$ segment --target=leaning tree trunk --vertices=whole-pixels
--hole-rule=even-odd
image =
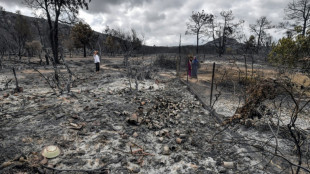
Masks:
[[[19,87],[17,78],[14,66],[13,68],[12,68],[15,79],[16,84],[16,88],[14,89],[14,93],[16,93],[23,92],[23,88]]]

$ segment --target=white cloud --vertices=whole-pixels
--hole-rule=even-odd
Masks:
[[[33,16],[33,14],[34,14],[32,10],[24,6],[22,6],[16,3],[11,3],[3,2],[3,0],[0,0],[0,6],[1,6],[6,10],[11,12],[15,12],[14,13],[18,10],[22,12],[20,13],[27,16]]]
[[[79,16],[87,22],[96,31],[101,32],[105,29],[106,25],[116,29],[129,30],[132,28],[136,29],[138,33],[142,33],[145,35],[146,43],[149,45],[168,45],[170,46],[179,44],[179,35],[182,34],[182,44],[186,45],[191,44],[195,44],[195,36],[185,36],[184,34],[186,30],[186,23],[193,11],[198,11],[205,10],[205,12],[214,14],[218,16],[220,11],[231,9],[236,19],[243,19],[247,22],[244,25],[246,33],[250,34],[247,29],[249,24],[253,24],[260,16],[265,16],[275,24],[283,20],[284,14],[284,9],[291,0],[216,0],[218,1],[212,0],[129,0],[125,1],[121,0],[92,0],[89,6],[89,11],[81,10],[80,15]],[[24,15],[31,15],[31,10],[26,8],[17,0],[9,0],[11,1],[0,0],[0,6],[1,6],[10,11],[21,10]],[[282,36],[282,33],[273,31],[274,38],[278,38]]]

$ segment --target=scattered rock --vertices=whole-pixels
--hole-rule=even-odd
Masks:
[[[138,133],[136,132],[134,132],[133,135],[134,138],[138,137]]]
[[[169,135],[169,131],[170,130],[164,129],[159,132],[160,136],[168,136]]]
[[[182,139],[180,138],[176,138],[176,142],[177,144],[181,144],[182,143]]]
[[[45,158],[39,162],[41,163],[39,164],[43,165],[47,164],[48,160],[49,159]]]
[[[139,173],[140,171],[140,167],[136,166],[133,166],[131,170],[133,173]]]
[[[8,93],[4,93],[3,97],[6,98],[10,96],[10,94]]]
[[[21,162],[25,162],[27,160],[23,157],[20,157],[19,160]]]
[[[226,173],[226,169],[224,167],[220,166],[218,168],[218,172],[221,173]]]
[[[165,145],[162,150],[162,154],[166,155],[170,155],[170,151],[169,146]]]
[[[123,139],[128,139],[128,135],[126,134],[122,134],[121,137]]]
[[[129,115],[129,112],[128,111],[124,111],[120,114],[127,116]]]
[[[230,169],[232,169],[236,166],[234,166],[234,162],[223,162],[223,167]]]
[[[55,167],[55,164],[48,164],[48,167],[53,168]]]
[[[176,130],[174,134],[177,136],[181,135],[180,134],[180,131],[178,130]]]
[[[139,173],[141,169],[140,168],[139,166],[135,164],[129,163],[129,166],[126,168],[133,173]]]
[[[69,128],[72,129],[79,130],[84,126],[82,124],[78,125],[80,124],[73,123],[69,123]]]
[[[157,136],[159,136],[159,131],[155,131],[154,135],[155,134]]]
[[[175,163],[176,162],[177,163],[181,161],[182,160],[182,156],[181,155],[177,155],[173,157]]]
[[[187,137],[186,134],[180,134],[180,138],[184,139],[185,138]]]
[[[122,114],[121,113],[117,111],[114,111],[113,113],[118,116]]]
[[[128,120],[128,124],[129,123],[133,125],[138,125],[140,120],[137,115],[136,113],[133,113]]]

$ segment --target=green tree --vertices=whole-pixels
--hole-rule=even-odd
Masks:
[[[296,50],[296,45],[295,41],[291,38],[287,37],[289,38],[283,38],[279,40],[277,44],[272,46],[272,50],[269,55],[269,60],[273,63],[286,65],[290,66],[294,66],[295,61],[296,57],[295,54],[297,53]]]
[[[74,42],[77,47],[82,46],[84,51],[84,57],[86,57],[86,46],[88,45],[92,38],[93,32],[90,26],[87,24],[80,22],[79,21],[72,29],[72,35]]]
[[[190,17],[189,21],[191,22],[187,23],[187,30],[185,34],[191,34],[196,35],[196,43],[197,41],[196,48],[196,54],[198,54],[198,50],[200,35],[206,34],[207,26],[208,25],[212,23],[214,16],[211,14],[206,14],[203,9],[202,12],[195,12],[193,11],[191,16]]]
[[[270,62],[277,64],[285,65],[289,67],[294,67],[298,65],[298,61],[305,57],[310,56],[310,29],[306,34],[306,36],[302,35],[303,31],[299,29],[301,27],[297,27],[296,26],[295,31],[300,34],[294,37],[285,37],[281,39],[280,39],[278,43],[272,46],[272,49],[268,57]]]
[[[86,3],[92,1],[90,0],[37,0],[24,0],[27,5],[35,11],[41,10],[42,11],[44,16],[47,20],[49,28],[49,37],[52,49],[54,59],[53,59],[55,64],[60,64],[58,55],[59,49],[59,22],[64,23],[64,22],[68,23],[73,22],[76,18],[80,8],[84,8],[88,9],[88,3]]]

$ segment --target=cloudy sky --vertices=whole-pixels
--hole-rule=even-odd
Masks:
[[[255,23],[255,20],[262,16],[265,16],[275,24],[283,21],[284,9],[291,0],[207,0],[91,0],[89,6],[89,10],[80,10],[80,17],[86,22],[95,30],[102,33],[106,26],[117,29],[128,30],[133,27],[138,33],[143,34],[147,45],[151,45],[174,46],[179,44],[179,35],[182,34],[182,45],[195,44],[195,36],[185,35],[186,28],[186,24],[189,20],[189,18],[193,11],[198,11],[205,10],[205,12],[219,16],[219,12],[231,9],[237,21],[240,19],[247,21],[244,23],[245,33],[250,34],[247,30],[249,24]],[[32,16],[32,10],[25,7],[22,3],[23,0],[0,0],[0,5],[8,11],[14,12],[19,9],[24,15]],[[271,33],[275,40],[282,36],[283,31],[272,31]]]

